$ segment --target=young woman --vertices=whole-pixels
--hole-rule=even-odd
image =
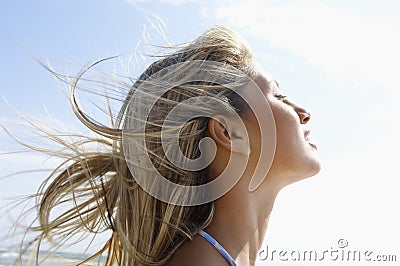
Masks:
[[[310,113],[281,94],[277,83],[269,79],[255,61],[246,43],[227,27],[215,26],[181,49],[156,61],[146,69],[129,91],[113,128],[99,124],[85,114],[77,103],[75,96],[76,83],[71,84],[71,103],[76,116],[90,129],[102,137],[85,139],[89,142],[97,142],[109,148],[102,151],[83,151],[78,146],[86,140],[64,145],[72,151],[66,161],[44,183],[39,196],[39,226],[30,228],[39,232],[38,243],[49,240],[56,245],[62,245],[63,241],[85,231],[96,234],[103,231],[110,231],[110,237],[88,261],[106,254],[106,265],[234,265],[254,265],[265,236],[269,218],[277,194],[286,185],[318,173],[321,167],[315,155],[316,145],[309,142],[307,124],[311,117]],[[72,202],[74,206],[58,215],[52,215],[53,210],[67,202]],[[201,190],[195,188],[220,179],[213,187]],[[174,121],[169,115],[176,106],[181,106]]]

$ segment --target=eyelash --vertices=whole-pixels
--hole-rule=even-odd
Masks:
[[[287,96],[279,94],[274,94],[274,97],[278,98],[279,100],[284,101]]]

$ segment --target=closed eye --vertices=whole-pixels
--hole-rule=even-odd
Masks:
[[[283,101],[284,101],[287,96],[279,94],[274,94],[274,98],[275,97],[280,100]]]

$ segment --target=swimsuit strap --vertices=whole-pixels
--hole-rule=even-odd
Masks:
[[[233,266],[237,266],[236,262],[234,260],[229,254],[222,246],[222,245],[217,242],[213,237],[201,229],[200,228],[199,234],[203,237],[216,248],[221,255]]]

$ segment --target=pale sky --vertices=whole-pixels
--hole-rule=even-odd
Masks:
[[[35,61],[33,55],[62,71],[75,74],[76,67],[109,56],[120,55],[114,66],[118,70],[134,51],[143,52],[147,49],[143,43],[143,28],[150,33],[150,41],[160,44],[161,39],[151,22],[164,21],[161,27],[172,44],[179,44],[193,39],[210,26],[218,23],[228,25],[243,35],[253,49],[257,61],[277,80],[286,95],[311,110],[311,138],[319,147],[317,152],[324,166],[318,175],[285,188],[279,195],[275,204],[265,242],[269,249],[301,250],[308,249],[321,251],[337,247],[338,239],[346,239],[351,250],[371,250],[378,254],[396,254],[399,262],[400,230],[400,217],[396,203],[400,201],[397,161],[400,144],[398,137],[400,131],[398,101],[400,97],[399,63],[400,59],[400,1],[276,1],[198,1],[194,0],[114,1],[26,1],[17,0],[0,2],[0,50],[1,56],[0,95],[5,98],[0,106],[0,122],[7,125],[20,121],[10,105],[22,112],[47,120],[50,114],[53,122],[70,129],[81,129],[80,123],[74,117],[66,99],[50,74]],[[1,177],[18,171],[50,167],[52,162],[43,163],[46,157],[33,153],[0,155]],[[0,178],[0,198],[35,192],[42,179],[40,173]],[[0,153],[21,149],[0,130]],[[310,265],[310,263],[270,261],[266,260],[258,265]],[[9,218],[3,218],[0,229],[3,236],[9,226]],[[345,263],[324,261],[324,265],[346,265]],[[136,75],[144,66],[131,67]],[[394,265],[394,263],[376,262],[376,265]],[[2,199],[1,206],[8,203]]]

